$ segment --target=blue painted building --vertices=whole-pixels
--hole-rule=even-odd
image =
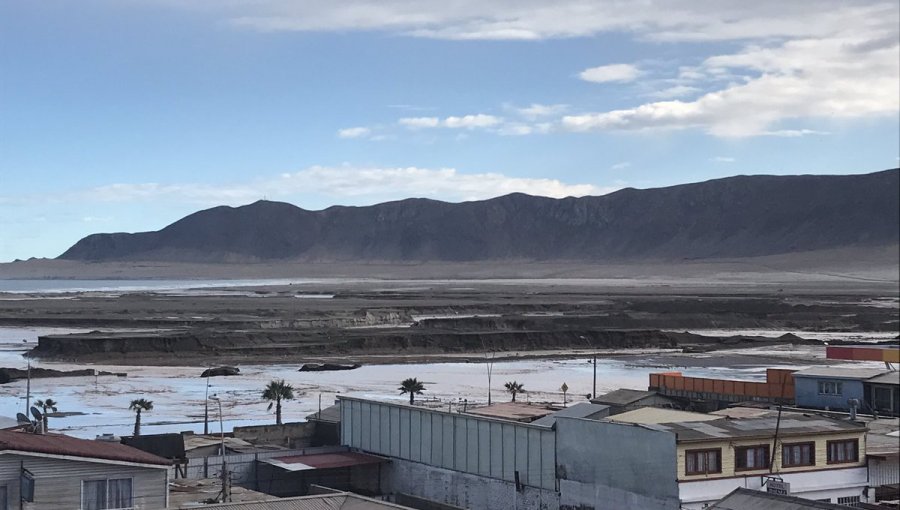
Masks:
[[[871,413],[865,391],[866,381],[874,377],[884,374],[885,369],[816,367],[799,371],[793,374],[795,385],[795,401],[797,406],[810,408],[843,411],[850,411],[849,399],[857,399],[859,403],[858,411],[864,413]]]

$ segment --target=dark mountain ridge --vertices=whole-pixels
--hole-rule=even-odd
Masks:
[[[94,234],[80,240],[58,258],[87,261],[133,260],[195,262],[240,262],[282,260],[363,261],[582,260],[671,259],[757,256],[845,247],[886,246],[900,243],[900,168],[862,175],[740,176],[655,189],[625,189],[603,196],[555,199],[517,193],[481,201],[450,203],[426,199],[409,199],[362,207],[335,206],[321,211],[308,211],[287,203],[263,201],[235,208],[224,206],[199,211],[155,232]]]

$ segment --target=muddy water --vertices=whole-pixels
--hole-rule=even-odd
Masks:
[[[422,398],[441,401],[445,404],[465,398],[471,403],[487,401],[487,363],[427,363],[423,364],[369,365],[352,371],[330,372],[298,372],[296,365],[240,365],[242,376],[210,378],[208,392],[221,397],[226,431],[237,425],[274,423],[274,418],[260,398],[261,389],[273,378],[283,378],[295,387],[295,400],[284,404],[284,421],[298,421],[317,410],[320,398],[323,406],[328,406],[338,395],[403,400],[397,389],[401,380],[412,376],[424,381],[427,389]],[[50,419],[50,428],[77,436],[91,438],[100,433],[128,434],[132,432],[134,416],[127,408],[131,399],[146,398],[154,402],[154,409],[143,416],[143,433],[190,431],[202,432],[207,380],[199,377],[205,367],[143,367],[34,361],[33,365],[61,370],[88,368],[112,372],[127,372],[127,377],[114,376],[38,379],[32,380],[32,398],[52,398],[60,403],[58,410],[85,414]],[[561,402],[563,397],[559,389],[563,382],[569,386],[569,400],[583,400],[592,387],[592,366],[586,357],[566,360],[526,360],[493,363],[491,382],[493,401],[509,399],[502,389],[504,382],[514,380],[524,384],[528,392],[518,397],[523,400]],[[749,365],[742,366],[689,368],[677,366],[649,366],[637,355],[622,359],[598,360],[598,393],[620,388],[646,389],[649,373],[669,369],[681,370],[685,375],[755,380],[764,379],[764,367]],[[26,361],[21,354],[42,334],[71,332],[57,328],[0,328],[0,366],[25,368]],[[12,418],[25,407],[25,380],[0,386],[0,416]],[[802,366],[803,361],[822,357],[824,349],[816,347],[783,350],[784,366]],[[210,405],[210,431],[218,431],[218,407]]]

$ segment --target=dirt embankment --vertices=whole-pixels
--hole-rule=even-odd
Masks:
[[[576,283],[544,283],[404,282],[329,286],[323,284],[299,291],[296,286],[270,286],[199,295],[168,295],[145,292],[115,296],[79,294],[62,299],[31,298],[0,301],[0,324],[9,326],[42,325],[89,327],[100,331],[94,333],[41,337],[31,356],[47,359],[123,364],[207,364],[210,358],[223,362],[267,362],[376,357],[388,363],[412,356],[442,355],[448,357],[471,354],[604,349],[661,348],[703,352],[717,348],[805,342],[803,332],[897,332],[897,297],[813,296],[778,293],[770,295],[656,294],[654,289],[643,289],[644,294],[619,294]],[[722,330],[726,329],[792,331],[801,338],[776,339],[745,336],[701,336],[672,331]],[[304,299],[310,292],[324,293],[331,298]]]

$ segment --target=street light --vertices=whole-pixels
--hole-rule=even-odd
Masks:
[[[222,470],[221,477],[222,489],[220,494],[223,502],[230,499],[230,492],[228,488],[228,477],[226,461],[226,456],[224,436],[224,430],[222,408],[222,403],[220,398],[215,394],[208,398],[218,403],[220,427],[221,448],[222,464]]]
[[[220,426],[221,448],[221,454],[223,457],[223,464],[224,462],[225,449],[224,434],[224,430],[222,412],[222,403],[220,398],[215,394],[207,398],[210,400],[216,401],[218,403],[219,415]]]

